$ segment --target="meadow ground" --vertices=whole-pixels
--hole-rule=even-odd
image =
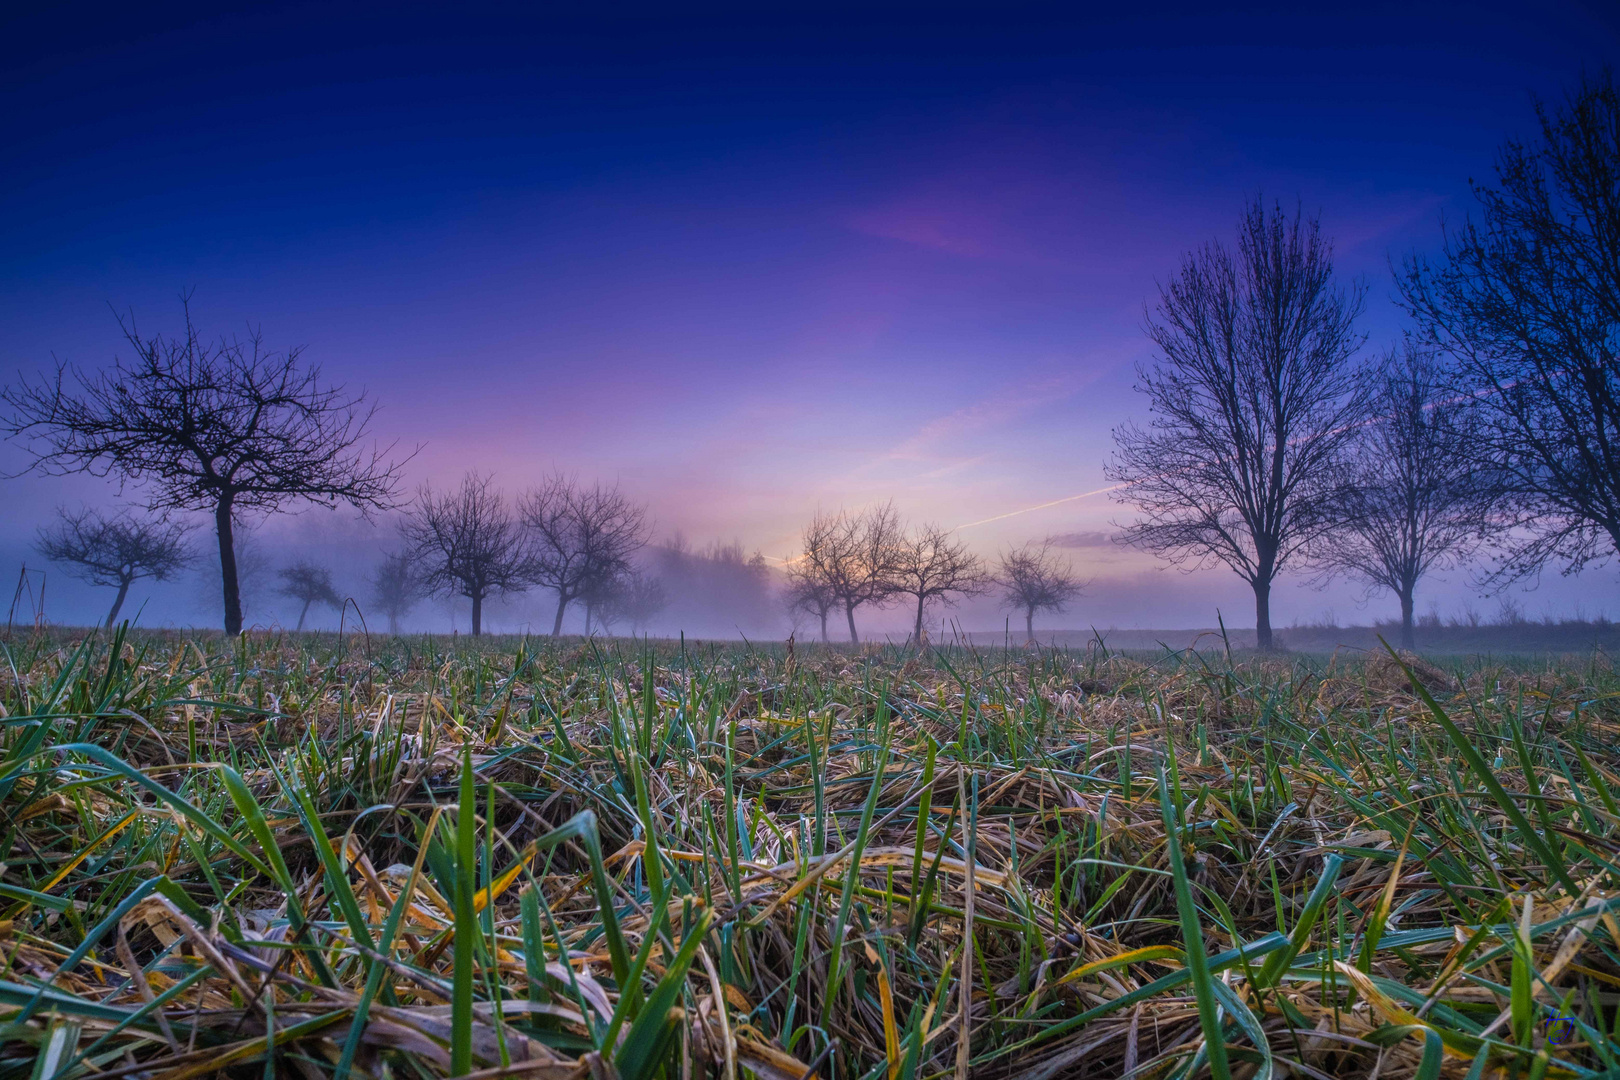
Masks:
[[[38,634],[10,639],[1,669],[0,1077],[620,1077],[1259,1076],[1365,1077],[1620,1076],[1620,680],[1603,654],[1534,659],[1432,658],[1404,666],[1386,653],[1267,657],[1226,653],[798,647],[544,640]]]

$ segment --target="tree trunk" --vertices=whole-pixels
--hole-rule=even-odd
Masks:
[[[300,615],[294,631],[301,631],[304,629],[307,613],[313,601],[312,599],[306,599],[301,610]]]
[[[820,626],[821,642],[825,644],[829,643],[829,636],[827,623],[829,611],[824,608],[820,613]]]
[[[858,643],[859,641],[854,618],[854,605],[845,603],[846,613],[850,638],[851,643]]]
[[[234,551],[234,542],[231,499],[223,497],[217,505],[215,514],[222,578],[225,632],[229,637],[241,634],[243,620],[237,563]]]
[[[1256,605],[1256,626],[1257,648],[1262,651],[1271,651],[1274,647],[1273,636],[1270,613],[1270,580],[1253,582]]]
[[[559,596],[552,633],[553,637],[560,636],[562,628],[563,619],[568,602],[568,598],[565,594],[559,593]]]
[[[391,612],[388,615],[388,631],[391,636],[397,636],[400,631],[400,620],[397,613]]]
[[[591,634],[591,630],[593,619],[593,604],[591,600],[586,600],[584,609],[585,627],[585,634],[588,638]]]
[[[1033,621],[1034,607],[1030,606],[1026,608],[1026,643],[1034,642]]]
[[[481,635],[481,621],[482,595],[473,595],[471,599],[471,632],[474,637]]]
[[[1414,589],[1409,588],[1400,594],[1401,610],[1402,615],[1401,644],[1402,648],[1411,651],[1415,651],[1414,605]]]
[[[920,646],[922,641],[922,630],[924,614],[924,598],[919,595],[916,617],[913,636],[913,642]]]
[[[115,624],[116,618],[126,598],[131,583],[129,579],[121,579],[117,594],[106,620],[106,628],[111,629]]]

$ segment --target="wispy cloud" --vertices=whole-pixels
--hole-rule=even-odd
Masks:
[[[940,446],[956,442],[970,435],[999,427],[1017,420],[1042,407],[1071,396],[1097,376],[1089,372],[1066,372],[1056,376],[1030,381],[1011,388],[991,398],[968,405],[925,422],[909,436],[882,455],[881,460],[927,462],[938,461]]]

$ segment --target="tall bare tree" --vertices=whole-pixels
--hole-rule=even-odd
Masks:
[[[533,583],[522,529],[491,476],[468,472],[457,490],[441,493],[424,484],[399,527],[413,565],[417,566],[423,588],[438,595],[467,597],[471,603],[472,635],[481,634],[483,602],[493,596],[523,591]]]
[[[1400,600],[1403,647],[1415,648],[1414,599],[1417,583],[1430,571],[1448,569],[1466,560],[1479,547],[1497,491],[1496,470],[1480,468],[1470,450],[1482,435],[1478,412],[1448,386],[1448,376],[1423,349],[1408,345],[1385,356],[1376,373],[1370,407],[1373,420],[1360,427],[1351,458],[1350,486],[1345,491],[1342,526],[1324,533],[1314,557],[1329,576],[1341,571],[1363,582],[1373,592],[1392,591]]]
[[[389,634],[399,634],[402,620],[422,597],[423,587],[415,566],[407,552],[387,553],[370,576],[371,604],[387,616]]]
[[[389,459],[390,449],[362,448],[374,409],[363,396],[321,382],[319,369],[302,363],[302,349],[269,352],[256,330],[245,340],[203,341],[186,308],[185,332],[175,337],[141,337],[132,319],[118,323],[135,357],[94,373],[60,364],[52,375],[7,386],[0,395],[8,410],[0,425],[9,437],[23,437],[33,454],[31,469],[49,474],[84,472],[113,476],[146,489],[148,509],[205,511],[212,514],[218,539],[226,633],[239,634],[243,620],[233,530],[239,516],[271,512],[296,499],[329,506],[346,503],[364,512],[393,506],[400,466]]]
[[[74,513],[60,508],[57,521],[50,527],[40,530],[36,546],[43,556],[66,567],[69,574],[92,584],[115,587],[117,592],[104,624],[112,628],[133,583],[144,578],[166,581],[190,564],[194,557],[185,540],[190,528],[175,522],[137,518],[127,512],[109,515],[86,509]]]
[[[1002,555],[994,579],[1008,608],[1023,611],[1026,617],[1026,640],[1034,641],[1033,616],[1040,611],[1062,612],[1069,602],[1083,592],[1085,585],[1051,550],[1054,541],[1048,538],[1041,541],[1031,541]]]
[[[331,570],[303,561],[282,569],[277,573],[282,582],[277,589],[278,593],[301,603],[301,609],[295,629],[301,631],[304,627],[308,612],[311,606],[318,603],[340,611],[345,602],[333,585]]]
[[[1153,418],[1147,430],[1130,423],[1115,430],[1116,453],[1106,469],[1109,479],[1126,485],[1116,497],[1137,507],[1142,518],[1124,529],[1123,540],[1190,568],[1222,562],[1250,584],[1255,595],[1258,646],[1273,647],[1269,596],[1277,575],[1302,559],[1312,542],[1333,524],[1345,452],[1366,409],[1366,390],[1353,360],[1364,339],[1355,327],[1365,293],[1359,285],[1341,289],[1334,281],[1331,247],[1316,222],[1255,200],[1240,220],[1236,251],[1215,240],[1189,255],[1147,319],[1147,330],[1161,358],[1138,368],[1137,389],[1148,397]]]
[[[863,605],[881,606],[895,595],[894,573],[903,532],[898,513],[887,503],[856,514],[841,512],[836,515],[818,513],[802,534],[802,554],[796,565],[799,577],[831,595],[835,604],[844,610],[851,642],[859,642],[854,612]]]
[[[521,504],[521,521],[528,535],[529,553],[528,571],[534,583],[552,589],[558,598],[552,635],[560,635],[566,609],[573,601],[583,599],[631,569],[631,558],[646,544],[651,532],[645,507],[630,500],[618,487],[596,483],[587,488],[571,478],[553,475],[525,497]]]
[[[1477,464],[1500,475],[1507,497],[1500,506],[1504,537],[1517,537],[1493,577],[1499,585],[1536,573],[1550,561],[1564,562],[1569,573],[1620,551],[1620,96],[1611,70],[1583,81],[1557,109],[1538,102],[1539,140],[1506,142],[1496,164],[1497,186],[1474,185],[1480,216],[1446,232],[1439,259],[1408,258],[1401,281],[1402,295],[1426,342],[1455,358],[1459,393],[1470,395],[1483,415]]]
[[[989,585],[982,562],[962,541],[953,539],[951,531],[934,524],[924,524],[915,530],[902,533],[896,546],[890,577],[895,596],[908,596],[917,600],[912,640],[921,644],[926,607],[935,603],[954,604],[960,597],[981,593]]]

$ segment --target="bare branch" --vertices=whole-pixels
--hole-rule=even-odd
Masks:
[[[1533,144],[1510,140],[1499,154],[1496,187],[1475,186],[1482,216],[1446,233],[1443,255],[1436,261],[1408,258],[1400,282],[1404,304],[1417,321],[1424,343],[1448,353],[1456,361],[1455,391],[1473,398],[1484,419],[1474,449],[1475,465],[1500,477],[1505,497],[1499,505],[1503,554],[1490,583],[1501,585],[1536,574],[1550,562],[1562,562],[1566,573],[1611,558],[1620,547],[1620,194],[1620,93],[1610,72],[1585,80],[1556,111],[1539,104],[1540,140]]]

